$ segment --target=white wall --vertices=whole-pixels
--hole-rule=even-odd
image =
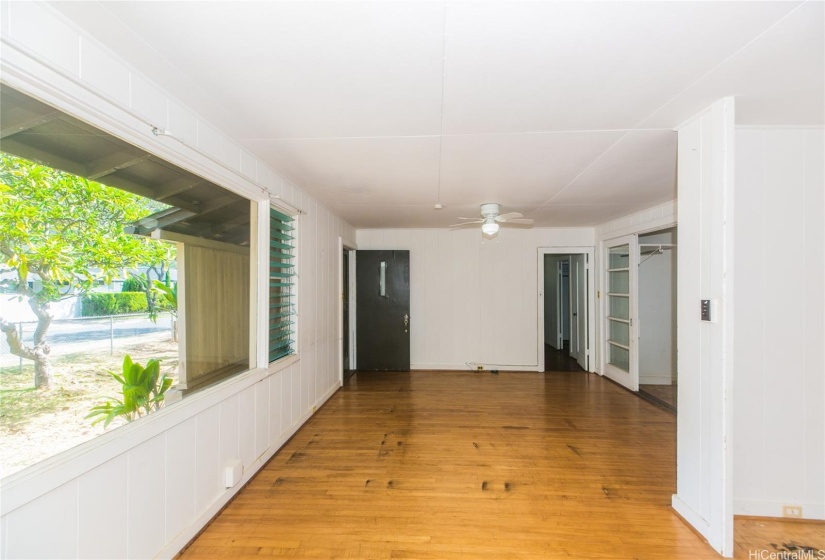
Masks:
[[[639,384],[671,385],[675,382],[676,366],[676,248],[669,248],[658,254],[641,255],[638,268],[639,358]],[[673,230],[665,232],[639,236],[639,244],[654,244],[672,245],[676,243]]]
[[[222,479],[224,467],[235,459],[243,460],[243,484],[339,386],[337,298],[338,237],[354,242],[354,230],[198,116],[85,35],[49,7],[39,3],[3,2],[0,6],[0,26],[3,54],[0,64],[4,82],[210,180],[267,204],[270,192],[307,212],[299,220],[299,357],[283,361],[271,369],[259,368],[196,394],[145,419],[112,432],[2,480],[2,502],[0,506],[0,555],[4,558],[126,558],[173,557],[240,488],[224,489]],[[152,135],[148,122],[172,131],[179,140]]]
[[[37,322],[37,318],[26,299],[19,300],[17,295],[5,294],[0,295],[0,316],[10,322]],[[75,318],[81,316],[81,298],[77,296],[73,296],[51,304],[50,309],[55,320]]]
[[[735,224],[736,262],[736,304],[734,422],[734,505],[736,514],[782,516],[782,505],[800,505],[805,518],[825,519],[825,337],[825,271],[824,185],[825,149],[822,129],[743,128],[736,131],[736,183]]]
[[[677,492],[673,497],[673,507],[708,540],[712,547],[727,557],[733,555],[732,464],[731,445],[733,441],[731,404],[733,385],[733,276],[733,234],[734,100],[725,97],[678,129],[678,215],[679,231],[677,307],[678,374],[679,378],[677,428]],[[713,322],[700,321],[700,302],[703,298],[713,300]]]
[[[495,240],[483,239],[480,230],[408,229],[377,229],[357,230],[358,249],[409,249],[411,262],[411,367],[418,369],[467,369],[466,362],[476,362],[500,369],[537,370],[539,346],[538,323],[544,312],[538,308],[538,247],[594,246],[593,228],[540,228],[528,229],[502,228]]]

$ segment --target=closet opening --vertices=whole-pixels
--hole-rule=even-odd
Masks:
[[[638,359],[639,391],[640,395],[675,412],[678,385],[676,343],[677,240],[677,227],[670,228],[638,235]]]

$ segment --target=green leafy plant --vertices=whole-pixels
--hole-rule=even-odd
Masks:
[[[163,405],[166,392],[172,384],[172,379],[160,374],[160,360],[152,359],[148,361],[145,368],[138,363],[134,363],[128,354],[124,358],[121,376],[111,372],[112,377],[121,384],[122,399],[111,397],[106,403],[93,407],[86,418],[96,417],[92,424],[95,425],[102,421],[105,428],[118,416],[123,417],[129,422],[160,409]]]
[[[167,282],[165,283],[155,279],[154,283],[153,290],[158,294],[164,307],[170,310],[175,316],[177,313],[177,308],[178,304],[177,295],[177,283],[170,284],[167,277]]]
[[[121,292],[145,292],[145,289],[143,283],[140,279],[135,277],[134,273],[132,273],[132,276],[128,277],[122,282]]]
[[[145,312],[147,309],[147,302],[146,295],[141,292],[92,292],[83,295],[81,300],[82,304],[82,316],[86,317],[95,316],[102,316]]]
[[[0,152],[0,290],[27,301],[38,321],[32,341],[21,340],[16,324],[4,318],[0,309],[0,329],[12,354],[33,362],[35,387],[45,389],[52,388],[53,373],[47,336],[54,314],[52,306],[55,302],[91,291],[95,286],[122,277],[125,269],[146,265],[154,266],[160,279],[174,257],[174,249],[166,242],[133,236],[125,233],[124,226],[166,207],[164,204]]]

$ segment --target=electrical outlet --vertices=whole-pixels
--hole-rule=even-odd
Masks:
[[[312,409],[312,411],[313,413],[317,411],[317,406],[313,406]]]
[[[478,371],[482,371],[484,370],[484,366],[482,365],[478,365],[476,366],[477,370]]]
[[[794,518],[802,518],[802,507],[797,505],[783,505],[783,517]]]

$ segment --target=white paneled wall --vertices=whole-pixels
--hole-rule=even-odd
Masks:
[[[338,368],[337,281],[339,236],[352,246],[356,237],[353,228],[261,162],[207,122],[74,27],[47,5],[38,2],[1,2],[0,7],[3,55],[0,63],[4,82],[200,175],[266,204],[270,193],[305,211],[298,221],[299,356],[270,369],[260,368],[194,395],[147,418],[114,431],[3,480],[0,525],[0,555],[4,558],[142,558],[173,557],[265,462],[339,386]],[[241,481],[233,490],[223,487],[224,468],[239,458],[245,470]],[[170,132],[171,136],[154,136],[148,123]]]
[[[502,228],[494,240],[483,238],[479,227],[461,230],[427,229],[391,229],[357,230],[358,249],[386,249],[409,250],[411,262],[411,367],[418,369],[466,369],[466,362],[475,362],[500,369],[533,370],[538,369],[538,322],[544,311],[538,309],[538,247],[594,246],[593,228],[537,228],[529,230]]]
[[[734,507],[737,514],[782,516],[782,505],[801,505],[804,518],[825,519],[825,339],[825,181],[825,146],[823,129],[742,128],[736,131],[736,187],[735,218],[736,268],[736,304],[734,420]]]
[[[677,491],[672,500],[673,507],[708,540],[712,547],[725,556],[733,556],[732,461],[730,446],[734,437],[732,420],[734,295],[733,236],[734,98],[724,98],[682,126],[678,132],[678,213],[679,233],[677,303],[677,366],[678,370],[677,461]],[[712,302],[712,321],[701,321],[700,302],[706,299]]]

